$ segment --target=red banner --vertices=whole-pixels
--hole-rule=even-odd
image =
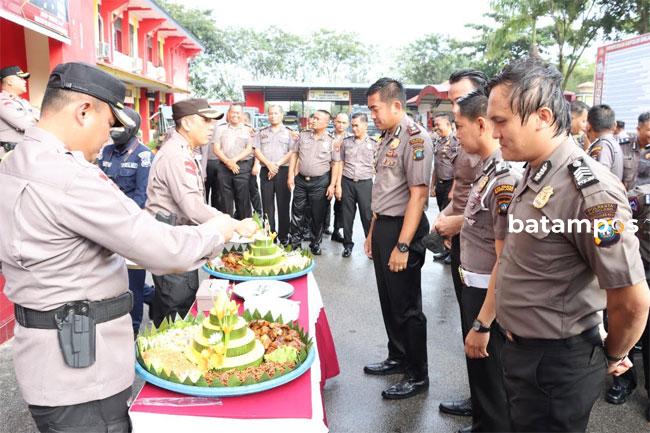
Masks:
[[[69,37],[68,0],[0,0],[0,10],[6,18],[21,24],[20,19],[28,21],[36,25],[66,37]],[[11,19],[13,14],[18,20]]]

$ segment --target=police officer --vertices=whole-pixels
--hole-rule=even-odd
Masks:
[[[6,282],[4,292],[15,305],[16,326],[13,344],[15,373],[20,389],[39,430],[45,432],[129,431],[128,407],[134,375],[133,331],[128,313],[131,309],[131,297],[127,289],[125,257],[157,273],[199,267],[206,258],[217,256],[232,233],[230,218],[217,218],[196,227],[172,227],[158,222],[129,198],[93,163],[101,147],[108,139],[110,125],[135,127],[123,110],[124,84],[108,74],[88,64],[67,63],[56,66],[50,76],[42,104],[42,115],[37,127],[27,129],[23,141],[0,167],[0,221],[0,257]]]
[[[492,276],[496,283],[488,288],[487,298],[477,319],[484,326],[490,326],[495,316],[506,338],[501,357],[513,431],[531,432],[568,431],[585,431],[593,404],[601,391],[606,372],[619,376],[631,366],[627,354],[641,335],[646,323],[650,301],[637,238],[616,221],[627,223],[632,215],[621,181],[601,164],[596,163],[577,147],[570,135],[570,115],[562,94],[562,74],[539,58],[517,59],[491,80],[487,114],[494,124],[494,136],[500,140],[503,157],[508,160],[529,162],[522,180],[515,190],[507,217],[513,221]],[[599,312],[607,307],[609,316],[609,333],[603,345],[598,328],[600,321]],[[469,356],[485,357],[489,334],[482,334],[482,342],[469,350]],[[514,101],[534,101],[534,104],[519,104]],[[528,224],[525,232],[519,224]]]
[[[399,399],[408,398],[427,390],[429,385],[427,362],[426,329],[426,318],[422,311],[421,286],[421,268],[424,262],[425,250],[411,248],[430,230],[424,212],[427,206],[433,156],[432,142],[426,131],[405,114],[406,98],[402,83],[389,78],[381,78],[367,90],[368,106],[375,124],[383,131],[376,158],[376,179],[372,189],[372,206],[373,216],[369,233],[364,245],[365,253],[373,259],[383,318],[388,338],[388,356],[386,360],[364,366],[364,373],[374,375],[404,374],[400,380],[382,392],[382,397],[386,399]]]
[[[338,174],[340,157],[340,151],[335,151],[333,139],[326,130],[331,114],[324,110],[319,110],[314,113],[313,130],[302,132],[294,146],[295,154],[291,157],[288,182],[289,187],[293,188],[292,217],[290,231],[291,243],[294,248],[300,247],[302,236],[302,227],[305,223],[304,219],[306,205],[311,209],[311,225],[310,248],[313,255],[320,255],[325,216],[328,209],[329,200],[334,197]]]
[[[480,154],[483,168],[481,175],[473,184],[465,210],[463,226],[460,233],[461,251],[461,263],[460,274],[462,282],[461,303],[465,328],[469,329],[467,337],[469,348],[476,333],[491,333],[487,350],[490,356],[482,359],[468,359],[467,364],[472,406],[473,425],[459,431],[510,432],[507,401],[504,387],[500,355],[504,340],[496,325],[486,326],[476,319],[486,298],[491,272],[501,252],[507,229],[507,211],[520,175],[502,159],[498,141],[492,137],[493,128],[487,117],[487,97],[481,88],[457,100],[458,108],[456,115],[457,134],[464,150],[470,154]]]
[[[219,193],[218,174],[218,169],[219,161],[216,154],[214,152],[213,146],[216,137],[220,136],[222,128],[226,127],[228,123],[225,122],[215,125],[213,136],[208,144],[201,147],[203,157],[205,160],[205,175],[206,179],[205,184],[206,198],[206,202],[215,208],[220,210],[224,209]]]
[[[135,201],[140,208],[144,208],[146,200],[146,192],[149,172],[153,156],[152,152],[140,142],[137,136],[141,123],[140,115],[129,107],[125,107],[124,112],[134,123],[133,127],[122,126],[111,130],[111,137],[113,144],[106,145],[98,155],[97,162],[102,170],[120,189],[125,195]],[[129,290],[133,293],[134,301],[131,317],[135,336],[137,334],[142,320],[146,271],[142,269],[128,269],[129,281]]]
[[[260,130],[256,136],[254,148],[255,156],[264,166],[260,172],[260,178],[262,197],[263,214],[268,217],[271,230],[275,232],[277,227],[278,238],[283,245],[287,245],[289,241],[291,192],[287,183],[290,160],[293,152],[294,132],[282,123],[284,114],[281,105],[271,105],[268,110],[268,117],[270,125]],[[278,223],[276,227],[276,199],[277,203]]]
[[[462,144],[454,161],[454,185],[452,189],[452,200],[437,217],[432,231],[444,236],[451,237],[451,249],[450,254],[452,279],[461,317],[461,334],[464,340],[469,328],[465,326],[468,322],[464,317],[464,312],[461,306],[461,296],[463,287],[459,272],[461,252],[460,233],[464,220],[463,216],[471,187],[473,183],[481,174],[482,166],[480,155],[470,154],[463,149]],[[457,100],[477,89],[485,87],[488,78],[480,71],[467,69],[453,72],[449,79],[450,87],[448,92],[454,114],[458,112]],[[450,400],[442,401],[439,405],[439,410],[444,413],[459,416],[472,416],[472,402],[470,398],[463,398],[456,400]]]
[[[371,206],[372,184],[377,146],[377,142],[367,135],[368,120],[366,114],[358,112],[352,115],[352,126],[353,136],[345,138],[341,145],[341,154],[342,168],[336,191],[338,200],[340,200],[342,211],[344,246],[342,257],[350,257],[354,244],[352,240],[353,228],[357,206],[366,238],[368,236],[372,214]]]
[[[587,117],[589,106],[582,101],[576,100],[571,103],[571,134],[580,148],[586,151],[589,147],[590,142],[589,141],[586,134],[587,128]]]
[[[604,165],[617,177],[622,181],[623,179],[623,155],[618,140],[614,138],[613,131],[615,124],[615,116],[614,112],[608,105],[602,104],[590,108],[588,112],[587,121],[587,135],[591,143],[587,153],[594,159]]]
[[[436,200],[440,212],[449,204],[449,194],[452,186],[454,175],[454,169],[453,162],[458,154],[459,146],[458,141],[452,132],[452,122],[450,114],[440,112],[435,114],[433,119],[434,129],[438,137],[434,144],[434,175]]]
[[[619,139],[619,143],[623,157],[623,182],[625,187],[628,191],[634,188],[636,184],[640,154],[640,150],[638,144],[638,140],[636,136],[626,136]]]
[[[333,136],[335,144],[335,149],[338,151],[344,139],[348,137],[349,118],[347,114],[340,112],[334,117],[334,129]],[[341,231],[343,227],[342,204],[339,199],[335,199],[333,204],[334,222],[333,230],[331,230],[331,240],[337,242],[343,243],[344,241]],[[328,234],[330,231],[331,206],[329,204],[325,220],[325,229],[324,233]]]
[[[260,193],[258,183],[258,177],[261,167],[260,161],[256,158],[254,158],[253,166],[251,170],[251,175],[249,179],[249,195],[252,208],[254,212],[261,216],[263,211]],[[256,132],[252,122],[251,116],[249,112],[244,112],[243,117],[244,123],[250,128],[252,136],[256,136]]]
[[[154,159],[150,172],[147,190],[147,200],[145,209],[159,220],[171,225],[190,226],[203,223],[220,214],[217,210],[205,203],[203,178],[200,165],[196,158],[195,150],[209,141],[213,131],[213,122],[224,115],[211,108],[206,99],[189,99],[173,103],[172,110],[175,127],[170,136]],[[154,274],[155,292],[150,314],[154,324],[159,325],[166,316],[180,315],[185,316],[194,301],[199,282],[197,269],[189,271],[179,268],[179,272],[163,274]]]
[[[30,74],[21,70],[18,66],[11,66],[0,69],[0,160],[3,158],[4,154],[14,148],[16,144],[21,140],[25,130],[30,127],[35,125],[39,115],[38,110],[32,107],[29,102],[19,96],[27,92],[27,80]]]
[[[253,131],[251,127],[242,122],[242,106],[238,104],[232,104],[228,111],[228,124],[218,130],[219,134],[215,135],[213,149],[219,160],[217,168],[217,175],[222,205],[221,211],[239,219],[247,218],[252,215],[250,200],[250,180],[253,163],[252,151]]]
[[[650,111],[639,114],[638,120],[636,142],[639,152],[639,157],[636,182],[636,185],[650,184]]]

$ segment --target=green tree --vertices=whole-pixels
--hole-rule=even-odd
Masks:
[[[632,34],[644,34],[650,32],[650,1],[646,0],[600,0],[599,4],[605,11],[605,17],[603,21],[603,31],[607,39],[618,39],[621,35]]]
[[[337,32],[325,29],[320,29],[311,34],[304,50],[305,63],[309,66],[311,76],[320,77],[332,82],[349,79],[353,76],[364,75],[371,56],[370,49],[360,41],[356,33],[348,32]]]
[[[436,84],[446,81],[451,73],[458,69],[470,67],[470,59],[461,52],[467,47],[457,41],[438,34],[428,34],[404,47],[398,55],[397,62],[401,77],[406,82],[416,84]]]
[[[564,89],[574,92],[577,90],[577,86],[582,83],[587,82],[593,82],[595,73],[595,61],[588,62],[581,60],[575,68],[573,72],[567,81]]]

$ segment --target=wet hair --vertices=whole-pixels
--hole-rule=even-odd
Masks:
[[[460,115],[474,122],[479,117],[487,117],[487,112],[488,98],[484,91],[477,89],[462,97],[457,100]]]
[[[359,119],[363,122],[366,123],[368,123],[368,118],[366,114],[362,112],[358,112],[351,115],[352,120]]]
[[[615,127],[615,114],[612,108],[604,103],[600,105],[596,105],[589,109],[587,119],[590,126],[595,132],[600,132],[612,129]]]
[[[585,103],[583,101],[575,100],[570,105],[571,113],[576,116],[581,114],[589,110],[589,106]]]
[[[318,109],[320,110],[316,110],[316,112],[319,112],[324,114],[328,116],[329,119],[331,119],[331,117],[332,117],[330,112],[326,110],[322,109]]]
[[[61,110],[68,105],[78,100],[84,94],[82,93],[64,89],[47,87],[41,105],[41,111],[43,114],[47,114],[51,112],[56,112]],[[98,110],[98,105],[100,101],[93,97],[90,97],[90,102],[91,106],[94,110]]]
[[[476,89],[481,89],[486,87],[488,80],[487,76],[482,72],[478,70],[468,69],[463,69],[454,72],[450,75],[449,80],[449,84],[454,84],[464,79],[470,80]]]
[[[564,97],[562,87],[563,77],[556,67],[543,61],[537,57],[526,57],[516,60],[507,65],[503,70],[488,82],[488,93],[501,84],[508,87],[510,91],[510,107],[513,112],[521,117],[522,126],[529,117],[539,109],[543,107],[548,107],[554,116],[552,124],[555,128],[554,136],[570,133],[571,117],[568,103]]]
[[[454,121],[454,117],[452,113],[448,112],[437,112],[433,114],[433,119],[442,117],[446,119],[451,125]]]
[[[641,113],[638,118],[638,124],[640,125],[646,122],[650,121],[650,111],[646,111],[646,112]]]
[[[406,94],[403,86],[398,80],[385,77],[378,80],[370,86],[366,93],[366,97],[379,93],[381,101],[387,103],[395,101],[399,101],[404,109],[406,108]]]
[[[625,122],[620,120],[617,120],[616,123],[616,127],[619,128],[625,128]]]

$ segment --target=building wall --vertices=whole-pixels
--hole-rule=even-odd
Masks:
[[[32,105],[40,108],[50,72],[49,49],[49,37],[28,29],[25,29],[24,41],[27,60],[27,70],[31,75],[29,79],[30,93],[30,101]]]

